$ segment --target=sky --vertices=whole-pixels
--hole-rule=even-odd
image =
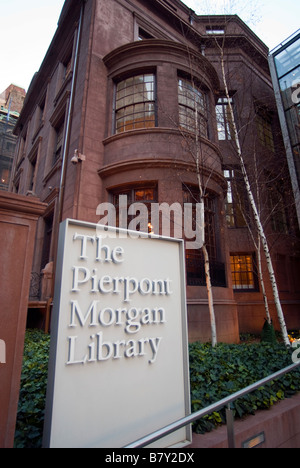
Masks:
[[[38,71],[56,30],[58,20],[65,0],[0,0],[0,28],[1,32],[0,51],[0,93],[13,83],[23,88],[27,91],[34,73]],[[199,14],[238,14],[271,50],[300,28],[300,0],[184,0],[184,3],[193,9]]]

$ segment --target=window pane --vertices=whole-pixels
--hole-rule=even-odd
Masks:
[[[293,43],[288,47],[277,55],[275,57],[275,62],[279,77],[282,76],[288,72],[293,68],[294,68],[299,64],[300,56],[299,40]]]
[[[155,127],[155,102],[154,91],[155,77],[152,73],[145,75],[139,75],[127,79],[117,84],[116,103],[116,132],[119,133],[129,130],[150,127]]]
[[[245,191],[245,187],[244,183],[239,176],[238,171],[234,169],[224,169],[224,176],[227,181],[227,195],[225,201],[225,206],[227,226],[233,228],[244,228],[247,224],[245,218],[248,214],[248,210],[247,195]]]
[[[116,209],[116,223],[117,227],[120,226],[119,221],[120,223],[119,201],[120,201],[119,197],[126,194],[128,209],[131,204],[136,202],[143,203],[146,205],[148,212],[147,219],[144,219],[142,224],[143,226],[148,225],[148,232],[153,232],[153,227],[151,224],[151,204],[157,202],[157,188],[146,188],[142,187],[140,188],[134,188],[124,189],[120,191],[112,193],[112,197],[113,203]],[[133,216],[127,215],[127,227],[129,226],[130,222],[134,219]],[[138,223],[137,230],[140,231],[142,226]]]
[[[256,290],[255,279],[254,266],[253,261],[253,257],[250,255],[231,255],[231,268],[233,285],[233,289],[240,290]]]
[[[208,119],[206,105],[206,101],[204,93],[191,82],[185,79],[179,78],[178,81],[178,92],[179,114],[179,122],[180,126],[190,131],[195,132],[197,127],[197,118],[198,120],[198,128],[200,135],[207,138],[208,134]]]
[[[216,107],[217,126],[218,132],[218,140],[231,140],[233,135],[233,129],[232,120],[229,107],[227,98],[220,98]],[[232,103],[232,99],[230,99],[231,105]]]
[[[135,201],[154,201],[154,189],[141,189],[135,191]]]
[[[297,67],[297,68],[286,75],[278,82],[280,82],[280,86],[282,93],[284,108],[287,109],[294,105],[295,103],[293,99],[293,92],[295,91],[300,80],[300,66]]]
[[[257,114],[256,117],[257,127],[259,139],[262,144],[267,148],[273,152],[275,151],[274,144],[272,128],[271,122],[269,122],[266,118],[261,115]]]

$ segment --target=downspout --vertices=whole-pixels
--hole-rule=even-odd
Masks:
[[[70,135],[72,115],[74,104],[75,90],[77,74],[79,50],[82,27],[83,22],[84,8],[86,0],[83,0],[82,2],[78,27],[76,42],[72,81],[69,102],[66,125],[65,135],[63,147],[61,176],[60,181],[59,190],[58,205],[55,218],[54,227],[54,242],[53,251],[54,255],[53,262],[53,273],[51,298],[54,298],[55,280],[58,243],[59,231],[59,227],[62,220],[63,205],[68,158],[67,159],[68,154]]]
[[[72,115],[74,104],[75,89],[76,83],[78,64],[79,47],[80,43],[81,33],[83,20],[84,6],[86,0],[83,0],[81,8],[77,36],[75,54],[73,70],[73,74],[71,88],[66,126],[65,135],[62,158],[62,166],[60,183],[59,190],[58,210],[57,221],[57,229],[62,220],[62,213],[64,194],[65,188],[66,172],[68,160],[67,158],[69,146],[71,123]]]

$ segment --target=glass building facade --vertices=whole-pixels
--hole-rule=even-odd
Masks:
[[[273,84],[275,91],[281,125],[293,187],[299,224],[300,226],[300,195],[299,191],[300,181],[300,29],[293,34],[293,35],[269,53],[269,62]]]

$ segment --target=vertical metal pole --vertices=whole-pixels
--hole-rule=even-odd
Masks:
[[[75,97],[75,91],[77,75],[78,61],[82,27],[83,27],[84,11],[85,0],[82,0],[79,23],[77,33],[73,71],[71,87],[71,91],[69,99],[67,116],[66,127],[63,146],[61,175],[60,180],[58,200],[58,205],[55,211],[55,218],[53,222],[54,231],[53,250],[54,254],[53,265],[53,270],[52,289],[51,296],[54,297],[57,251],[58,247],[59,227],[62,220],[66,175],[68,160],[67,160],[71,127],[72,115]]]
[[[226,410],[227,433],[228,441],[228,448],[236,448],[235,445],[234,423],[234,417],[233,412],[231,409],[231,404],[229,404],[227,409]]]

